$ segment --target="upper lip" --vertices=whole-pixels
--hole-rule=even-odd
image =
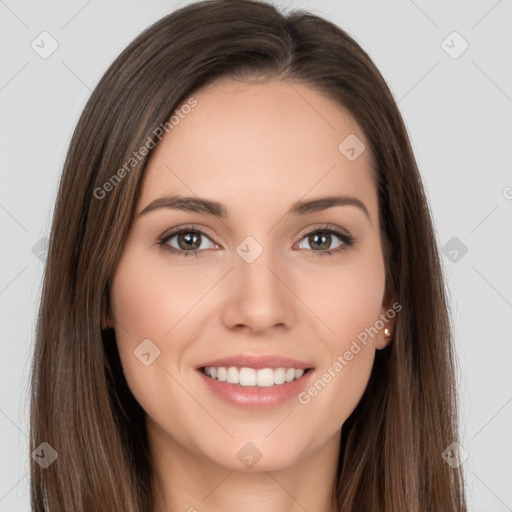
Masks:
[[[285,368],[306,369],[314,367],[310,363],[304,362],[278,355],[261,355],[239,354],[205,362],[196,367],[197,370],[205,367],[246,367],[257,369],[270,368]]]

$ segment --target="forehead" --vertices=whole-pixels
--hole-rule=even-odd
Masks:
[[[347,110],[324,95],[303,84],[283,81],[276,81],[254,84],[232,81],[223,81],[206,87],[193,94],[198,105],[179,116],[180,120],[163,138],[154,150],[144,172],[138,210],[156,197],[165,193],[175,193],[208,197],[223,202],[231,209],[240,211],[245,207],[272,208],[276,203],[289,205],[299,199],[335,193],[357,196],[364,201],[373,219],[376,214],[377,203],[375,186],[371,177],[369,148],[361,129]],[[347,144],[359,151],[366,147],[356,159],[346,157]]]

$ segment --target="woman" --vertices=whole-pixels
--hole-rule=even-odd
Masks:
[[[400,113],[386,83],[366,53],[340,27],[301,10],[284,16],[270,4],[248,0],[212,0],[190,4],[163,18],[138,36],[111,65],[89,99],[70,143],[56,204],[39,316],[32,377],[31,446],[54,450],[51,464],[31,464],[32,510],[77,511],[271,510],[276,511],[466,511],[462,469],[445,455],[457,442],[456,393],[450,323],[436,243],[421,179]]]

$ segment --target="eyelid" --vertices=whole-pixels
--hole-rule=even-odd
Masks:
[[[309,226],[303,229],[305,230],[299,235],[301,239],[305,236],[315,232],[324,230],[329,231],[333,231],[340,234],[350,238],[352,237],[351,233],[345,229],[333,224],[324,223],[319,226],[312,226],[314,227]]]
[[[158,239],[160,241],[170,238],[182,232],[190,231],[197,232],[204,236],[208,238],[217,245],[221,246],[221,244],[215,239],[216,235],[212,235],[208,233],[208,228],[204,227],[200,225],[192,224],[183,225],[177,226],[168,230],[161,235]]]

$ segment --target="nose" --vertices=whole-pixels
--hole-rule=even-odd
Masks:
[[[226,297],[221,319],[228,329],[245,330],[254,334],[268,334],[269,330],[292,328],[296,318],[295,304],[298,302],[293,293],[290,275],[271,257],[271,250],[266,250],[253,262],[249,263],[240,258],[235,259],[235,268],[230,272],[226,286]]]

